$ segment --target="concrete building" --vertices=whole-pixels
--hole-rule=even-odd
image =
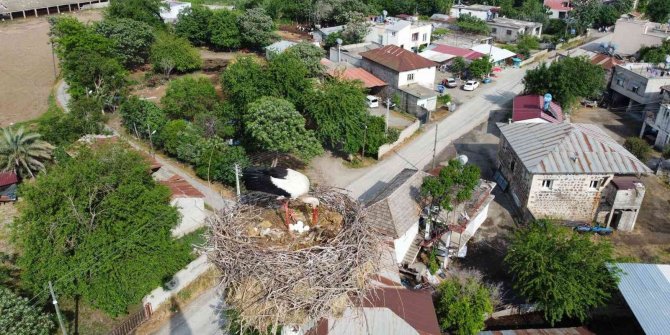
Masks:
[[[383,46],[379,44],[372,42],[365,42],[361,43],[331,47],[329,51],[329,60],[336,63],[347,63],[357,67],[361,67],[363,58],[360,54],[364,52],[380,48]]]
[[[523,35],[528,35],[540,38],[542,33],[542,24],[534,22],[518,20],[506,18],[495,18],[486,22],[491,29],[491,35],[496,41],[503,42],[514,42]]]
[[[276,42],[275,42],[266,47],[265,48],[265,53],[266,59],[270,59],[275,55],[283,53],[285,50],[297,44],[296,42],[285,40],[281,40]]]
[[[610,88],[613,92],[612,99],[613,103],[619,105],[623,105],[627,104],[627,111],[657,111],[659,107],[661,98],[661,86],[670,85],[670,71],[659,67],[655,64],[643,63],[628,63],[615,66]]]
[[[642,128],[640,132],[640,137],[644,136],[647,130],[655,134],[655,139],[654,146],[659,149],[662,150],[670,144],[670,86],[663,86],[661,89],[661,104],[659,110],[655,112],[650,111],[645,113]]]
[[[569,13],[573,8],[573,3],[569,0],[544,0],[544,6],[548,8],[550,13],[551,13],[549,17],[552,19],[565,19],[569,17]]]
[[[310,33],[313,37],[315,42],[323,44],[329,35],[335,33],[343,31],[345,27],[344,25],[340,25],[338,26],[328,27],[324,27],[316,29],[314,32]]]
[[[603,192],[615,177],[635,176],[652,172],[647,166],[601,130],[598,126],[592,124],[550,123],[518,123],[504,124],[498,123],[501,133],[498,154],[498,168],[496,174],[496,180],[503,190],[508,190],[514,201],[526,218],[551,218],[570,221],[591,222],[596,219]],[[626,229],[634,226],[634,221],[624,224]],[[611,214],[605,223],[613,221]]]
[[[12,20],[18,18],[36,17],[53,14],[59,14],[62,12],[70,12],[74,10],[80,10],[83,6],[108,2],[108,0],[82,1],[80,0],[0,0],[0,20],[4,19],[8,19]]]
[[[473,50],[442,44],[431,44],[428,48],[419,54],[423,57],[439,63],[442,70],[446,70],[446,65],[450,63],[455,57],[463,57],[468,63],[485,55]]]
[[[360,53],[362,60],[361,67],[388,84],[389,93],[396,93],[400,95],[401,101],[398,108],[422,118],[436,109],[437,101],[437,94],[434,90],[434,86],[437,64],[412,52],[393,45],[388,45],[381,48]]]
[[[390,45],[394,45],[407,50],[414,51],[419,50],[421,46],[426,46],[430,44],[431,40],[432,26],[428,23],[420,23],[416,21],[401,20],[393,18],[389,18],[383,23],[376,23],[372,25],[368,34],[365,38],[365,42],[371,42],[379,44],[383,46]]]
[[[490,6],[478,4],[472,5],[453,5],[450,11],[450,16],[458,18],[462,15],[468,15],[476,17],[482,20],[487,21],[493,19],[498,16],[499,7],[494,6]]]
[[[603,190],[600,204],[597,215],[596,221],[604,223],[608,226],[611,226],[621,231],[632,231],[638,215],[645,193],[645,188],[641,180],[635,177],[614,177],[610,183]]]
[[[522,96],[518,96],[513,99],[512,112],[512,122],[531,123],[560,123],[564,121],[562,109],[557,103],[551,100],[547,101],[544,96],[536,95],[526,95]]]
[[[631,18],[622,18],[617,21],[611,39],[610,43],[614,45],[615,52],[622,56],[628,56],[635,55],[644,46],[659,46],[664,41],[670,39],[670,31],[667,24],[661,24],[648,21]]]

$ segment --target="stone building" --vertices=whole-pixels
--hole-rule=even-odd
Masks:
[[[526,218],[550,218],[571,221],[591,222],[596,218],[603,192],[615,177],[646,174],[652,172],[648,167],[601,130],[598,126],[590,124],[550,123],[518,123],[506,124],[498,123],[501,134],[498,155],[498,168],[496,174],[496,180],[503,190],[508,190],[514,201]],[[611,212],[606,219],[611,223]],[[632,228],[633,222],[626,225]]]

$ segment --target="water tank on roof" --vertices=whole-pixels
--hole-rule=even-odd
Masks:
[[[468,160],[468,157],[465,155],[459,155],[457,158],[459,162],[463,165],[467,164]]]

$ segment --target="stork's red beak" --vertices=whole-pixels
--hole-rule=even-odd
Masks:
[[[318,207],[314,207],[312,210],[312,224],[315,225],[317,224],[318,220]]]

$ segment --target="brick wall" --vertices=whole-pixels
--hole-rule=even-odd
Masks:
[[[527,206],[528,210],[537,218],[554,218],[568,220],[591,222],[595,217],[595,213],[600,201],[600,188],[590,188],[591,181],[596,180],[601,181],[612,176],[607,174],[568,174],[564,175],[533,175]],[[543,187],[543,180],[552,180],[551,188]]]

